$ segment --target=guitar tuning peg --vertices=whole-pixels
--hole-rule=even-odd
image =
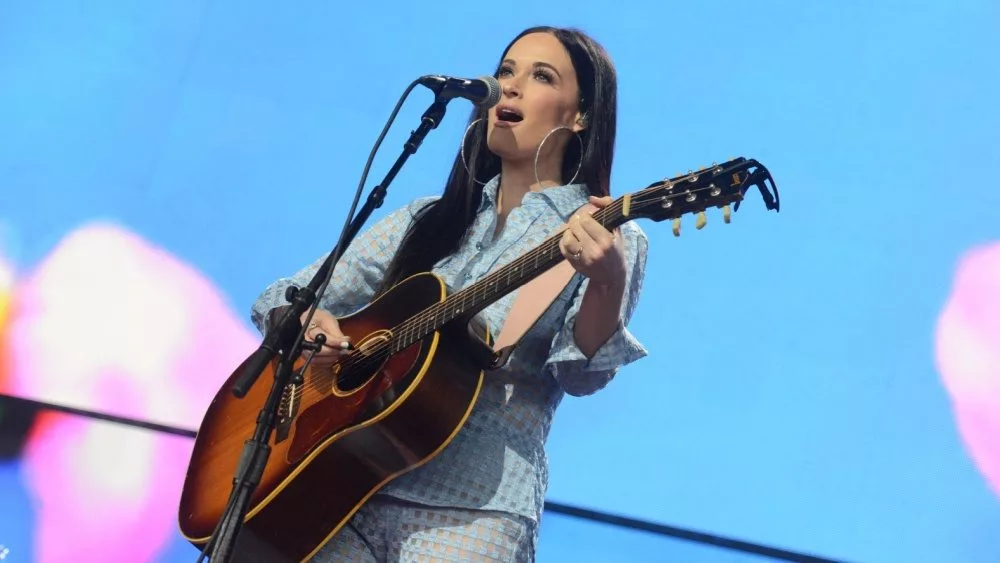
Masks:
[[[731,221],[731,212],[729,204],[722,207],[723,215],[723,217],[724,223],[729,224]]]
[[[681,226],[681,220],[680,218],[676,218],[673,222],[673,233],[675,237],[679,237],[680,236]]]
[[[706,215],[704,211],[697,212],[696,224],[695,225],[697,230],[701,230],[707,223]]]

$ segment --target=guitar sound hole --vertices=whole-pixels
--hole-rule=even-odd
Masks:
[[[357,360],[349,361],[343,363],[337,378],[337,387],[344,392],[350,392],[359,388],[369,381],[378,371],[384,363],[384,357],[380,358],[371,356],[360,356]]]
[[[381,331],[371,335],[358,344],[355,352],[342,362],[336,378],[336,386],[340,391],[348,393],[362,387],[378,373],[385,363],[389,355],[388,345],[391,335],[388,331]]]

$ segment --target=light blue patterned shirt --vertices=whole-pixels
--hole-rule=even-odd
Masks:
[[[621,316],[623,324],[589,361],[575,343],[572,328],[588,281],[578,272],[550,308],[523,337],[504,368],[487,373],[481,394],[464,427],[436,458],[387,484],[380,493],[426,505],[506,511],[538,522],[548,482],[548,464],[544,447],[555,411],[565,393],[576,396],[590,395],[607,385],[620,367],[646,355],[646,349],[624,328],[634,311],[643,280],[648,242],[644,232],[632,221],[620,227],[626,253],[627,281]],[[511,210],[503,230],[496,238],[498,176],[485,186],[479,213],[457,252],[439,262],[433,270],[455,292],[541,244],[580,207],[587,203],[587,187],[575,184],[526,193],[520,206]],[[422,198],[389,214],[358,235],[343,256],[321,301],[321,307],[342,318],[369,304],[415,212],[435,198]],[[266,289],[252,307],[252,321],[263,333],[269,310],[287,304],[283,294],[289,285],[305,286],[321,264],[323,258],[289,278],[280,279]],[[488,306],[482,313],[493,335],[499,334],[517,291]]]

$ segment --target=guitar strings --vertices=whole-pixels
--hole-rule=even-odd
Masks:
[[[474,296],[483,290],[484,295],[489,295],[489,288],[495,288],[499,279],[526,265],[533,256],[542,253],[549,253],[557,249],[563,230],[545,241],[533,251],[519,257],[485,278],[478,283],[457,292],[401,323],[392,329],[394,334],[405,335],[426,323],[430,329],[435,323],[431,322],[439,316],[441,311],[456,301],[465,300],[470,293]],[[335,380],[338,385],[361,373],[365,376],[376,375],[368,370],[382,363],[388,356],[387,351],[399,340],[390,340],[376,345],[365,351],[358,349],[337,361],[340,366],[348,366],[348,370],[336,370],[336,366],[321,370],[311,368],[306,370],[307,381],[296,386],[291,395],[298,400],[305,391],[315,390],[325,394],[329,391],[325,388]],[[605,227],[613,215],[620,215],[624,199],[620,198],[593,215]],[[683,193],[664,196],[645,196],[640,192],[632,196],[632,203],[640,206],[665,197],[674,198],[687,195],[688,191]],[[402,346],[401,350],[411,346],[428,335],[424,335]],[[361,381],[357,387],[363,386],[365,382]],[[359,356],[362,358],[352,362]]]
[[[396,326],[390,331],[395,335],[404,337],[408,334],[419,332],[422,325],[436,329],[435,322],[450,306],[457,302],[464,302],[470,295],[474,297],[480,293],[485,297],[490,295],[490,289],[495,288],[503,277],[510,278],[512,273],[527,265],[531,261],[537,262],[533,255],[543,254],[547,257],[558,249],[559,241],[562,236],[563,230],[552,236],[532,251],[517,258],[493,273],[488,275],[479,282],[452,294],[443,301],[434,304]],[[306,381],[294,387],[292,395],[297,401],[305,391],[315,390],[323,393],[327,392],[326,387],[335,380],[338,385],[349,379],[358,372],[368,376],[369,369],[382,363],[388,356],[387,351],[400,340],[396,339],[382,342],[366,350],[356,349],[338,359],[338,364],[350,368],[346,370],[337,370],[337,365],[324,369],[306,369]],[[623,199],[619,199],[593,215],[606,226],[611,215],[620,214]],[[427,337],[425,335],[401,346],[400,350],[405,349]]]
[[[435,330],[439,328],[434,321],[454,303],[465,300],[470,293],[474,298],[481,290],[485,296],[489,295],[489,288],[495,288],[502,277],[509,277],[532,260],[536,260],[533,255],[550,253],[557,249],[564,231],[561,230],[530,252],[517,258],[476,283],[449,296],[443,301],[436,303],[391,329],[393,333],[403,336],[411,332],[419,332],[419,327],[425,324]],[[369,376],[368,370],[384,362],[390,349],[399,340],[391,339],[365,350],[355,349],[338,361],[338,365],[347,365],[348,370],[335,371],[336,365],[324,370],[306,369],[307,380],[295,387],[292,395],[297,401],[306,390],[315,390],[325,394],[325,387],[335,380],[338,385],[360,372],[364,376]],[[643,206],[658,200],[665,201],[710,189],[711,186],[689,189],[677,194],[653,195],[643,193],[663,188],[660,183],[635,193],[631,198],[632,205]],[[621,215],[625,198],[620,198],[592,215],[606,227],[612,217]],[[427,337],[428,333],[402,346],[397,352],[403,350]],[[365,384],[363,380],[356,388]]]

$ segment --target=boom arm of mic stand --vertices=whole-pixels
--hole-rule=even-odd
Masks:
[[[268,397],[258,416],[254,436],[246,441],[233,483],[233,490],[227,507],[203,555],[211,549],[210,561],[229,562],[233,556],[237,539],[247,512],[252,494],[258,485],[270,454],[269,440],[276,422],[276,413],[281,394],[290,378],[294,361],[302,347],[302,328],[299,317],[318,299],[333,267],[375,209],[381,206],[389,185],[410,156],[416,152],[428,133],[439,125],[445,114],[447,101],[436,95],[435,100],[423,114],[420,125],[412,132],[400,155],[383,180],[371,193],[365,204],[342,235],[336,247],[326,258],[306,287],[301,289],[291,288],[286,297],[291,303],[275,326],[268,331],[261,345],[241,366],[241,372],[231,390],[237,398],[243,398],[254,384],[270,361],[280,353],[281,357]]]

